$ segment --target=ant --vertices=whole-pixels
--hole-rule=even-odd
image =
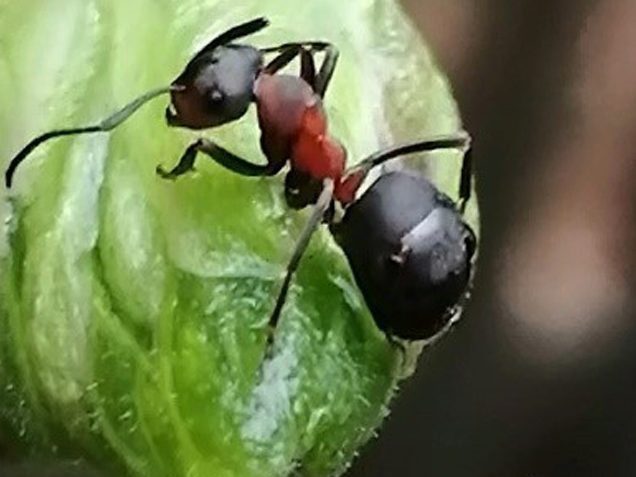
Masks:
[[[241,118],[253,101],[256,105],[261,135],[260,145],[268,163],[260,165],[241,158],[209,139],[199,139],[187,147],[176,166],[169,172],[157,166],[157,174],[166,179],[175,179],[193,169],[197,154],[202,152],[227,169],[244,176],[273,176],[289,163],[290,167],[285,180],[285,199],[290,208],[300,209],[313,204],[313,210],[295,246],[269,322],[271,343],[294,274],[314,231],[324,221],[347,256],[357,282],[378,327],[390,336],[409,340],[431,338],[445,327],[465,294],[470,280],[472,259],[476,246],[476,238],[470,227],[462,218],[465,206],[470,197],[472,174],[468,135],[463,133],[428,139],[379,151],[351,168],[346,168],[346,150],[328,131],[323,100],[338,59],[338,50],[327,42],[299,42],[261,49],[233,42],[268,26],[267,20],[259,18],[234,27],[216,37],[195,55],[171,85],[146,93],[94,126],[50,131],[32,140],[12,160],[4,176],[9,188],[16,168],[36,146],[52,138],[67,135],[110,131],[122,123],[144,104],[159,95],[170,93],[172,103],[166,110],[167,125],[198,130],[215,127]],[[402,172],[382,174],[360,198],[355,198],[364,180],[373,168],[402,155],[447,148],[466,150],[460,180],[460,205],[456,204],[425,178]],[[300,76],[279,74],[295,57],[300,57]],[[317,71],[314,58],[316,52],[324,52],[323,62]],[[279,54],[264,67],[263,56],[270,53]],[[335,203],[345,211],[341,218],[336,220]]]

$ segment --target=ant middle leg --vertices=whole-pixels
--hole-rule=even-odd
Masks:
[[[284,163],[278,164],[270,162],[263,165],[253,163],[238,156],[212,141],[207,139],[201,138],[196,141],[187,147],[176,166],[172,170],[166,171],[160,164],[156,169],[156,173],[161,177],[165,179],[175,179],[182,175],[194,170],[194,163],[198,153],[201,152],[225,168],[240,175],[253,177],[275,175],[283,167]]]

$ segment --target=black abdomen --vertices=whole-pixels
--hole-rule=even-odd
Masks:
[[[425,178],[401,172],[393,172],[381,176],[360,199],[349,207],[342,222],[333,227],[333,232],[348,258],[358,285],[379,328],[392,335],[408,340],[425,339],[437,334],[449,321],[457,304],[466,291],[470,278],[471,260],[474,249],[474,235],[449,198],[441,193]]]

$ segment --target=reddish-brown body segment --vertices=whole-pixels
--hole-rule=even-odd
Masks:
[[[261,74],[256,81],[255,92],[261,136],[261,146],[270,163],[282,167],[288,158],[291,163],[291,168],[305,173],[316,179],[333,179],[335,187],[334,194],[337,201],[348,203],[354,199],[346,186],[347,181],[342,181],[346,163],[346,152],[342,145],[329,135],[327,121],[321,99],[302,78],[280,74],[275,75]]]

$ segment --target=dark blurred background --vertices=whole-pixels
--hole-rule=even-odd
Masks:
[[[417,374],[404,386],[378,438],[365,448],[347,477],[453,477],[636,476],[636,266],[636,2],[628,0],[585,1],[581,0],[402,0],[451,78],[467,129],[473,134],[482,220],[480,259],[473,301],[457,329],[423,355]]]

